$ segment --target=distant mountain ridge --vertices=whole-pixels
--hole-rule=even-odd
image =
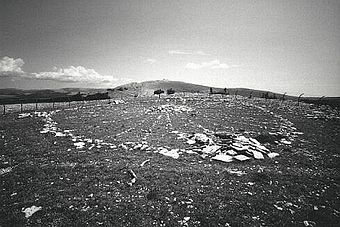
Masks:
[[[210,89],[212,89],[213,93],[225,93],[225,89],[226,89],[227,94],[231,95],[235,95],[235,94],[243,96],[248,97],[252,94],[252,97],[260,97],[264,94],[268,92],[268,96],[272,97],[274,96],[278,98],[283,96],[281,94],[268,91],[258,90],[245,88],[220,88],[194,84],[180,81],[156,80],[152,81],[146,81],[138,83],[135,82],[119,86],[114,89],[127,88],[126,91],[135,92],[141,95],[152,95],[155,90],[160,89],[165,91],[171,88],[177,92],[196,93],[210,93]],[[294,96],[289,96],[292,98]]]
[[[154,81],[134,82],[108,89],[104,88],[101,89],[81,88],[45,89],[37,90],[26,90],[10,88],[0,89],[0,103],[11,103],[11,100],[20,100],[49,99],[72,96],[79,93],[85,96],[97,93],[104,93],[108,92],[108,95],[112,98],[116,98],[144,96],[149,96],[153,95],[155,90],[161,89],[166,92],[166,90],[171,89],[175,90],[176,93],[204,93],[209,94],[212,88],[213,94],[219,94],[238,95],[246,97],[266,97],[272,99],[278,99],[282,98],[283,94],[268,91],[243,88],[220,88],[188,83],[180,81],[158,80],[152,80]],[[328,97],[324,98],[314,97],[302,97],[301,101],[320,104],[325,104],[340,107],[340,97]],[[299,98],[295,96],[285,96],[285,99],[295,100]]]

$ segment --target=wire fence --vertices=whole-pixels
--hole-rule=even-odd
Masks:
[[[227,97],[236,99],[239,97],[251,99],[261,99],[270,101],[278,103],[281,105],[283,102],[292,104],[294,103],[298,105],[301,102],[320,105],[324,104],[338,107],[340,106],[339,102],[335,102],[331,100],[325,100],[326,96],[318,97],[311,97],[305,98],[303,92],[297,96],[292,94],[284,93],[280,94],[271,92],[266,92],[247,89],[221,89],[213,92],[211,89],[209,93],[195,92],[179,92],[169,95],[163,93],[161,97],[190,97],[194,96],[201,97],[207,96],[214,97],[218,96],[226,98]],[[91,96],[87,97],[79,96],[49,98],[33,98],[0,100],[0,104],[3,108],[3,113],[31,111],[42,109],[53,109],[61,107],[70,107],[73,105],[79,105],[79,103],[86,103],[103,100],[110,100],[115,98],[126,99],[134,99],[138,97],[143,97],[140,95],[133,95],[120,93],[119,95],[114,97],[104,96]],[[160,99],[161,96],[157,95]]]
[[[53,109],[61,107],[71,107],[72,105],[76,105],[80,103],[86,104],[85,103],[100,101],[103,100],[110,100],[110,98],[90,99],[83,98],[79,99],[73,99],[66,97],[59,97],[57,98],[49,98],[27,99],[9,99],[0,101],[0,105],[2,105],[3,113],[4,114],[12,112],[22,112],[20,113],[27,111],[36,111],[40,109]]]

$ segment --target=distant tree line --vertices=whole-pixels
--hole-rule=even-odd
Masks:
[[[104,93],[98,93],[85,95],[78,92],[77,94],[73,95],[61,96],[48,98],[36,97],[22,97],[10,99],[2,100],[0,100],[0,104],[15,104],[34,103],[43,103],[64,102],[80,101],[89,100],[95,100],[110,99],[108,92]]]
[[[216,94],[229,95],[229,90],[228,92],[227,88],[222,89],[224,90],[214,91],[212,87],[210,87],[209,92],[211,94]]]
[[[160,95],[165,93],[165,91],[161,89],[158,89],[154,91],[154,95],[158,95],[160,99]],[[167,89],[166,92],[167,95],[171,95],[176,93],[176,91],[174,89],[170,88],[171,89]]]
[[[166,91],[167,95],[175,94],[175,89],[174,91],[171,87],[170,89],[166,89],[168,90]]]
[[[109,94],[108,96],[108,92],[104,93],[97,93],[88,95],[84,97],[84,100],[99,100],[106,99],[110,99]]]

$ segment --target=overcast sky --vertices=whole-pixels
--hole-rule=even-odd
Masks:
[[[177,80],[219,87],[244,87],[296,94],[340,96],[340,1],[286,1],[233,1],[221,0],[215,1],[201,0],[166,1],[158,0],[151,1],[137,0],[133,1],[53,0],[0,0],[0,88],[16,87],[21,88],[99,87],[111,87],[128,82],[161,79]]]

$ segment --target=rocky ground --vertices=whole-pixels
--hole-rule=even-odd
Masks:
[[[182,97],[174,95],[169,98],[146,97],[126,100],[95,101],[56,106],[54,110],[49,106],[41,106],[36,110],[20,114],[15,107],[9,108],[9,113],[0,117],[0,226],[239,226],[337,226],[339,221],[339,179],[340,115],[338,110],[325,106],[317,106],[286,101],[255,99],[225,96],[189,95]]]

